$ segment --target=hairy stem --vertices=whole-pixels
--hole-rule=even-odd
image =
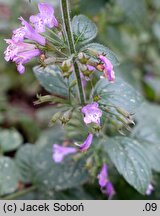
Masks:
[[[76,51],[74,41],[73,35],[71,27],[70,14],[69,9],[69,5],[68,1],[70,0],[61,0],[61,8],[62,14],[64,25],[64,30],[65,30],[68,41],[68,43],[71,55],[72,54],[76,54]],[[79,68],[77,63],[74,58],[73,60],[73,64],[76,77],[78,86],[78,90],[80,99],[81,106],[82,105],[85,103],[85,99],[82,85],[81,81]]]
[[[7,200],[13,200],[20,196],[24,195],[35,190],[37,188],[34,186],[32,186],[23,190],[18,191],[10,195],[8,195],[0,199]]]

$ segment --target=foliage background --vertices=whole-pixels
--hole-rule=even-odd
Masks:
[[[3,53],[6,46],[2,39],[11,37],[11,31],[19,25],[17,17],[21,15],[26,18],[36,10],[36,4],[38,0],[32,1],[32,5],[26,0],[0,0],[0,155],[0,196],[3,197],[16,191],[28,190],[28,194],[18,196],[18,199],[107,199],[101,194],[96,180],[88,182],[88,175],[84,169],[79,175],[78,171],[79,163],[84,163],[84,160],[78,162],[74,168],[71,161],[67,162],[71,164],[70,168],[63,166],[57,166],[52,163],[52,154],[51,149],[53,143],[60,143],[63,132],[58,126],[48,129],[48,122],[51,116],[56,111],[53,106],[48,105],[34,106],[33,103],[36,99],[37,92],[43,94],[47,93],[39,84],[32,72],[32,68],[37,62],[29,63],[25,74],[21,77],[17,72],[14,64],[4,62]],[[96,41],[105,44],[118,55],[121,64],[116,69],[116,76],[122,78],[140,92],[144,97],[144,104],[137,113],[136,118],[140,122],[133,130],[133,136],[137,137],[153,145],[160,145],[160,110],[159,106],[160,100],[160,0],[98,0],[74,0],[72,6],[72,15],[82,13],[88,16],[97,24],[99,32]],[[117,193],[114,199],[160,199],[160,175],[154,172],[153,183],[155,189],[150,197],[140,195],[118,174],[116,170],[110,167],[110,175],[115,187]],[[57,17],[59,13],[58,1],[50,0],[56,8]],[[157,171],[160,171],[160,161],[156,163]],[[155,151],[152,147],[151,154]]]

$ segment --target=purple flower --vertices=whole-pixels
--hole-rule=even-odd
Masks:
[[[39,3],[38,6],[40,13],[39,13],[36,15],[31,16],[30,18],[30,22],[33,23],[35,28],[37,32],[44,32],[45,30],[45,25],[49,28],[53,28],[54,26],[58,26],[58,22],[54,15],[54,10],[52,6],[50,4],[46,3]]]
[[[95,67],[91,65],[87,65],[87,69],[90,71],[95,71],[97,69]]]
[[[82,72],[80,72],[80,76],[83,88],[84,87],[85,88],[87,84],[87,79],[86,81],[85,77]]]
[[[99,181],[99,185],[102,187],[104,187],[106,184],[108,180],[107,179],[108,175],[107,166],[106,164],[103,164],[101,171],[98,176]]]
[[[22,52],[18,54],[16,54],[18,55],[14,57],[12,61],[16,63],[18,72],[21,74],[23,74],[25,71],[25,67],[22,65],[28,62],[33,58],[40,55],[41,53],[42,52],[38,49],[33,49],[35,50],[25,51],[27,52]]]
[[[63,162],[62,161],[66,155],[76,153],[77,151],[77,149],[73,147],[64,147],[60,145],[56,144],[53,144],[53,160],[57,163]]]
[[[82,108],[81,112],[85,115],[84,117],[84,121],[87,125],[88,124],[92,122],[95,123],[99,125],[100,123],[100,118],[102,115],[102,111],[97,107],[99,106],[98,103],[94,102],[92,103],[87,105]]]
[[[114,197],[115,191],[113,185],[110,181],[108,181],[105,186],[106,187],[101,188],[102,193],[103,193],[108,196],[108,199],[112,199],[113,195]]]
[[[88,65],[86,65],[86,71],[88,74],[86,77],[81,71],[80,74],[82,85],[84,88],[86,87],[87,83],[90,79],[89,75],[90,76],[91,75],[87,72],[91,72],[91,73],[95,70],[96,70],[94,66]],[[84,70],[83,72],[85,72]]]
[[[107,79],[108,78],[109,81],[114,81],[115,79],[115,74],[113,70],[113,66],[109,59],[108,59],[104,56],[103,55],[99,55],[99,59],[103,62],[103,69],[104,75]]]
[[[83,152],[88,150],[88,149],[92,143],[93,138],[93,134],[89,134],[87,138],[84,142],[84,143],[80,145],[80,151]]]
[[[20,27],[20,28],[13,30],[12,40],[14,40],[16,42],[22,42],[24,39],[25,35],[25,31],[24,27]]]
[[[24,64],[28,62],[34,57],[38,56],[42,53],[41,52],[39,49],[38,50],[34,44],[30,44],[22,42],[17,42],[17,43],[13,40],[9,39],[5,39],[6,43],[10,44],[9,45],[4,53],[5,55],[5,59],[6,61],[10,61],[10,60],[16,63],[17,67],[17,71],[18,70],[20,74],[24,73],[25,69],[23,65]]]
[[[101,188],[102,193],[106,194],[108,197],[108,199],[111,199],[115,193],[114,187],[113,187],[112,183],[108,180],[108,176],[107,165],[105,164],[104,163],[100,172],[97,177],[99,180],[99,184]]]
[[[45,32],[45,25],[42,18],[40,14],[36,14],[38,15],[32,15],[30,18],[30,22],[33,23],[34,26],[36,31],[40,33]]]
[[[25,33],[24,37],[30,40],[32,40],[44,46],[46,43],[46,41],[44,37],[36,32],[34,28],[26,21],[21,17],[19,19],[21,20],[22,24],[24,27],[21,28],[21,31],[25,32]],[[17,37],[18,39],[18,36]],[[21,40],[21,37],[20,38]]]
[[[146,191],[146,195],[151,195],[151,194],[154,189],[153,185],[151,184],[149,184],[147,190]]]

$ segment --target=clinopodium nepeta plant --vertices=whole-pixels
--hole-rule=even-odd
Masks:
[[[8,46],[5,52],[5,60],[15,62],[18,72],[22,75],[25,71],[25,64],[33,58],[39,58],[40,65],[34,68],[34,72],[40,83],[51,95],[37,95],[37,100],[35,104],[48,103],[53,104],[53,108],[57,107],[57,112],[53,115],[49,124],[51,127],[55,122],[60,122],[66,131],[66,142],[53,144],[53,161],[61,166],[67,157],[72,157],[73,161],[76,161],[83,157],[86,162],[85,169],[89,172],[90,179],[98,181],[102,192],[107,195],[110,200],[116,192],[113,185],[108,177],[108,170],[113,162],[119,172],[127,181],[130,184],[142,194],[150,194],[153,189],[151,175],[151,170],[145,149],[132,135],[132,129],[135,125],[134,120],[134,114],[136,107],[141,103],[141,98],[135,90],[118,77],[115,78],[115,66],[118,65],[118,60],[114,53],[108,48],[98,43],[89,43],[97,36],[97,29],[95,24],[83,15],[78,15],[70,18],[69,0],[61,0],[61,6],[62,20],[56,18],[52,5],[45,3],[39,3],[38,6],[39,11],[36,15],[32,15],[27,21],[20,17],[21,26],[13,31],[12,39],[5,39]]]

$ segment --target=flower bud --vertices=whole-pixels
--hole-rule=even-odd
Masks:
[[[90,76],[93,72],[94,70],[95,72],[95,67],[91,65],[87,65],[89,64],[85,65],[81,65],[81,69],[80,67],[81,71],[85,77],[90,77]]]
[[[49,125],[50,127],[54,125],[55,122],[56,124],[56,122],[61,116],[62,115],[61,112],[58,112],[54,114],[51,119]]]
[[[128,118],[129,118],[130,115],[127,111],[120,107],[116,107],[117,112]]]
[[[132,124],[135,125],[135,124],[129,112],[128,112],[122,108],[120,107],[116,107],[117,112],[124,116],[126,119],[127,117],[127,122],[128,124]]]
[[[116,115],[116,119],[121,122],[122,122],[122,123],[128,131],[131,131],[131,129],[129,125],[131,123],[127,120],[129,119],[126,119],[122,117],[121,117],[118,115]]]
[[[96,66],[97,70],[102,71],[104,70],[104,66],[100,64],[99,64]]]
[[[95,102],[99,101],[100,100],[100,96],[99,95],[95,95],[93,99]]]
[[[68,79],[72,73],[72,71],[68,72],[64,72],[63,74],[63,77]]]
[[[34,105],[36,105],[47,102],[52,102],[54,99],[54,97],[50,95],[40,96],[42,95],[37,95],[37,98],[38,100],[34,102]]]
[[[67,111],[62,115],[64,116],[61,116],[60,120],[62,124],[63,125],[67,124],[71,118],[72,116],[72,111],[70,110],[68,111]]]
[[[85,55],[87,54],[85,54],[81,52],[81,53],[78,54],[78,58],[80,62],[80,63],[85,64],[87,64],[87,62],[89,59],[90,58]]]
[[[91,169],[93,166],[93,159],[94,158],[90,157],[86,160],[86,167],[87,169]]]
[[[66,73],[64,72],[69,72],[72,66],[72,64],[70,60],[67,60],[63,61],[62,65],[60,67],[62,71],[62,72]]]

